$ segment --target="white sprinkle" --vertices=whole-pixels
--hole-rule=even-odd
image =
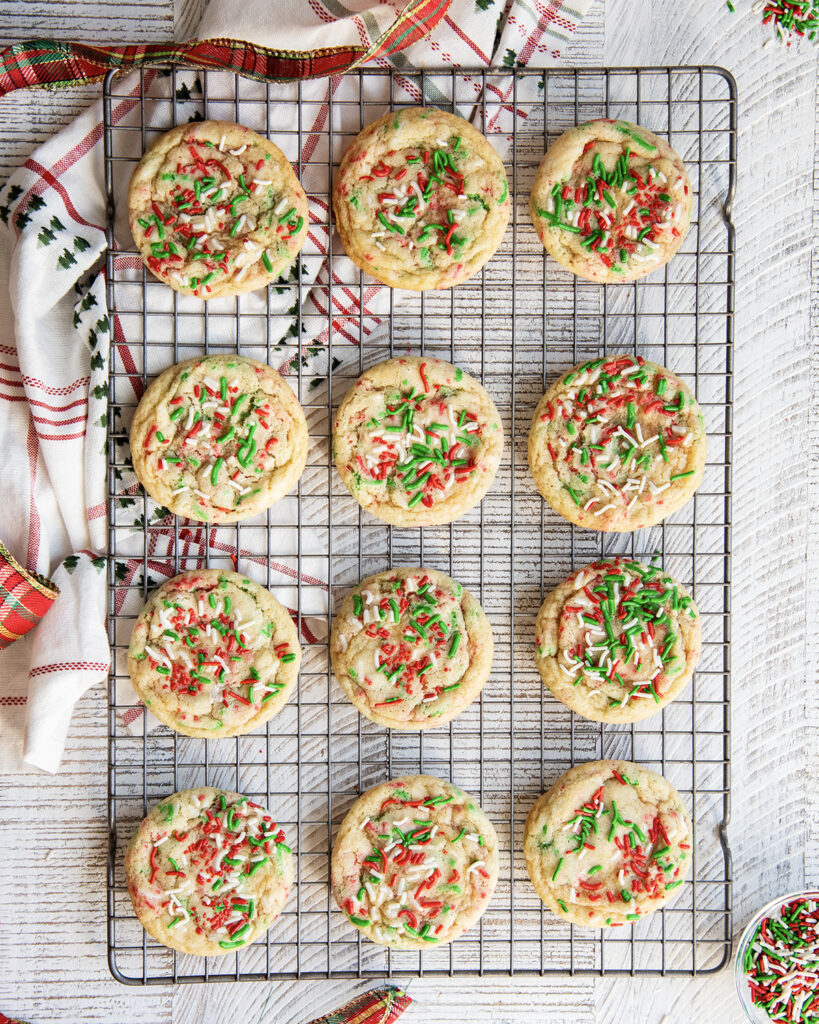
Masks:
[[[472,863],[467,869],[467,875],[477,870],[485,865],[485,861],[479,860]]]
[[[220,140],[218,148],[220,152],[224,152],[224,146],[226,138],[226,134],[223,134]]]
[[[167,835],[162,838],[158,840],[154,843],[154,848],[158,847],[168,840],[170,837],[170,835]]]
[[[615,508],[615,504],[609,504],[598,510],[593,513],[596,517],[601,515],[607,511]]]
[[[202,498],[207,500],[208,496],[208,495],[204,493],[197,489],[194,489],[194,493]]]
[[[174,494],[179,494],[187,491],[190,489],[188,485],[184,485],[171,492]]]
[[[145,646],[145,650],[149,657],[158,662],[163,664],[167,667],[172,667],[170,659],[159,651],[146,644]]]
[[[277,216],[281,214],[289,204],[289,198],[285,196],[280,201],[275,208],[273,212]]]
[[[243,144],[242,146],[237,149],[228,150],[229,154],[235,156],[240,156],[247,148],[247,144]]]

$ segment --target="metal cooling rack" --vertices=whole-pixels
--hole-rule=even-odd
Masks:
[[[314,83],[275,87],[224,73],[167,69],[122,80],[111,73],[105,83],[105,168],[109,207],[108,300],[115,330],[110,369],[109,442],[109,633],[115,657],[110,684],[108,775],[110,822],[108,945],[111,970],[119,981],[134,984],[228,980],[450,975],[708,973],[725,965],[731,943],[731,862],[725,832],[729,816],[729,635],[734,233],[730,218],[736,171],[736,89],[729,73],[713,67],[454,72],[367,70],[323,83],[318,102]],[[309,241],[293,279],[266,294],[201,303],[177,295],[143,271],[133,249],[114,249],[114,217],[137,157],[158,132],[192,116],[228,118],[269,134],[294,162],[311,200],[313,237],[328,216],[332,171],[353,136],[389,106],[423,101],[467,115],[503,148],[515,207],[502,247],[483,272],[450,292],[393,293],[351,268],[336,242],[327,261],[333,322],[309,300],[308,278],[319,254]],[[526,440],[532,412],[547,383],[574,363],[609,352],[636,352],[666,365],[691,385],[704,411],[709,437],[708,469],[696,499],[659,526],[630,536],[577,530],[542,502],[527,471]],[[275,364],[298,357],[288,378],[307,413],[311,438],[309,461],[296,495],[249,523],[215,529],[165,517],[129,480],[127,430],[141,383],[172,363],[205,351],[235,350]],[[233,547],[256,559],[256,577],[299,612],[305,654],[297,697],[261,733],[207,742],[148,728],[137,707],[119,696],[127,675],[124,656],[135,614],[150,590],[170,574],[204,565],[229,567]],[[422,953],[387,950],[361,939],[334,905],[328,886],[330,849],[340,819],[361,791],[392,776],[421,771],[450,779],[476,796],[499,831],[501,863],[497,892],[479,924],[451,945]],[[361,370],[385,358],[411,350],[452,360],[483,381],[503,414],[508,445],[496,481],[480,506],[446,528],[391,529],[360,510],[333,470],[328,447],[332,413]],[[568,926],[542,907],[528,880],[521,851],[523,823],[533,800],[573,763],[612,756],[634,759],[669,776],[692,809],[697,837],[692,872],[675,904],[636,926],[605,933]],[[121,866],[125,844],[148,808],[177,788],[209,783],[244,792],[272,809],[298,854],[296,884],[285,911],[261,942],[215,961],[177,955],[149,939],[133,916]],[[692,591],[702,613],[703,655],[692,686],[660,714],[632,726],[601,725],[574,716],[543,689],[533,659],[534,618],[545,593],[581,564],[614,553],[659,561]],[[495,629],[495,667],[480,699],[448,726],[418,734],[391,733],[362,718],[343,696],[329,669],[327,640],[334,597],[370,573],[400,564],[432,566],[456,577],[480,599]],[[679,255],[646,280],[604,288],[581,280],[546,258],[528,218],[528,195],[543,149],[573,124],[602,115],[633,120],[669,139],[688,165],[696,195],[691,227]],[[386,309],[359,317],[348,309],[349,300],[382,295]],[[320,326],[331,330],[299,359],[295,341]],[[313,367],[321,343],[333,368],[329,379]],[[121,245],[133,246],[125,227],[116,234]],[[296,327],[278,342],[289,317]]]

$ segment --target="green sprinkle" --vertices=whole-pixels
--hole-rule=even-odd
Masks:
[[[273,267],[271,262],[266,251],[263,251],[261,258],[266,271],[269,273],[273,273]]]
[[[561,869],[564,859],[562,856],[558,861],[557,865],[555,869],[552,877],[552,881],[555,881]]]
[[[267,862],[269,861],[269,857],[265,857],[257,861],[252,865],[248,865],[245,872],[246,876],[252,876],[260,868]]]
[[[697,472],[694,470],[685,472],[671,475],[670,480],[672,482],[676,480],[688,477],[695,474]]]

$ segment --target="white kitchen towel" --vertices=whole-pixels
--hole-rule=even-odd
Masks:
[[[27,766],[53,772],[58,768],[73,707],[86,688],[106,678],[109,656],[104,622],[106,577],[111,572],[139,578],[141,533],[135,528],[122,566],[106,566],[106,428],[109,358],[112,340],[119,357],[129,359],[127,340],[106,312],[104,278],[97,270],[105,248],[101,102],[97,103],[28,158],[0,191],[0,449],[5,457],[0,465],[0,539],[29,568],[54,577],[62,593],[30,638],[0,655],[0,769],[17,770]],[[377,63],[394,67],[543,66],[554,63],[592,1],[454,0],[432,36]],[[205,13],[197,38],[232,37],[278,48],[335,45],[346,40],[372,41],[395,16],[396,5],[356,3],[343,6],[332,0],[292,2],[271,22],[267,3],[213,1]],[[311,210],[312,241],[303,258],[313,309],[327,309],[326,210]],[[123,124],[138,117],[139,73],[119,84],[112,119]],[[271,570],[211,531],[211,548],[236,558],[243,572],[265,578]],[[311,372],[318,377],[328,372],[321,335],[302,337],[299,359],[309,350]],[[335,84],[326,79],[304,83],[301,96],[325,104]],[[353,299],[334,321],[337,329],[359,328],[360,311]],[[174,535],[168,519],[165,549],[151,553],[159,578]],[[166,96],[170,79],[147,71],[148,88]],[[364,334],[377,328],[381,307],[368,310]],[[117,481],[119,497],[136,492],[133,480]],[[295,97],[296,85],[276,85],[284,102]],[[321,609],[302,609],[308,633]],[[195,104],[195,73],[180,72],[182,84],[189,82]],[[409,87],[398,102],[420,102]],[[292,582],[292,569],[284,563],[277,572]],[[499,117],[514,117],[510,107],[500,103]],[[304,151],[296,156],[302,167],[311,157]],[[312,541],[306,536],[303,553],[309,557]],[[138,280],[140,267],[129,268]],[[139,387],[139,365],[133,379]]]

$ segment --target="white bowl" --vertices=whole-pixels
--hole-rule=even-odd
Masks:
[[[819,903],[819,890],[809,889],[788,894],[772,901],[762,908],[749,922],[740,939],[737,950],[734,975],[738,996],[747,1018],[754,1024],[770,1024],[771,1018],[764,1009],[753,1003],[750,988],[744,966],[745,955],[757,928],[763,919],[777,915],[781,906],[792,901],[809,899]]]

